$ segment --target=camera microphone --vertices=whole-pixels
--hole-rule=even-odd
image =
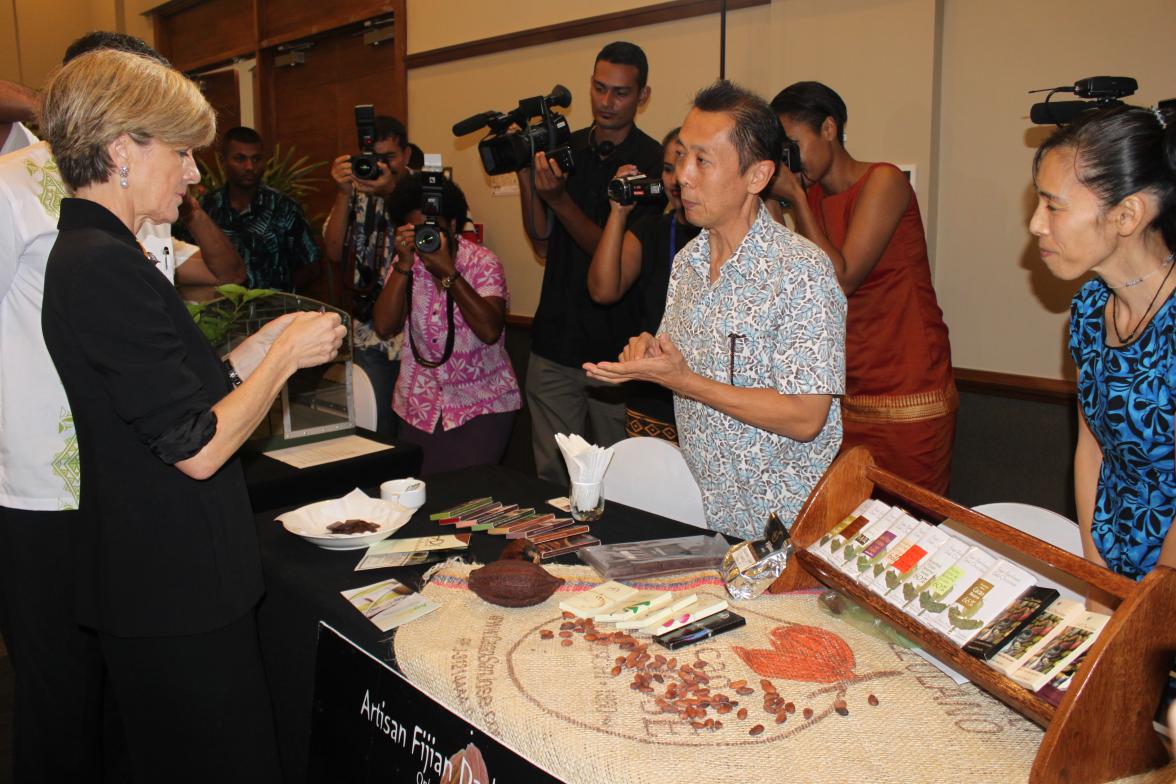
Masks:
[[[550,94],[544,99],[548,106],[557,106],[565,108],[569,107],[572,100],[572,96],[569,90],[562,85],[556,84]]]
[[[1040,125],[1062,125],[1072,121],[1085,112],[1103,107],[1107,104],[1084,101],[1055,101],[1034,104],[1030,111],[1030,119],[1032,123]]]
[[[497,117],[497,113],[493,112],[482,112],[467,118],[454,124],[452,127],[453,136],[458,137],[463,136],[478,130],[484,127]]]

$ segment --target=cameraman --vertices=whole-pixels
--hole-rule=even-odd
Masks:
[[[372,324],[382,337],[407,332],[408,338],[393,401],[402,440],[420,445],[424,454],[421,476],[464,467],[498,463],[507,445],[521,399],[516,378],[505,349],[503,332],[508,294],[502,263],[492,252],[458,233],[467,219],[468,205],[460,188],[442,175],[436,185],[431,184],[432,171],[403,176],[388,200],[389,215],[399,227],[395,232],[396,259],[374,308]],[[432,216],[441,239],[435,251],[416,251],[416,226],[425,223],[422,207],[426,202],[426,186],[439,188],[440,214]]]
[[[395,258],[392,238],[396,225],[389,221],[385,202],[407,164],[409,146],[406,129],[400,121],[388,116],[376,116],[375,121],[375,139],[373,150],[377,157],[378,177],[372,181],[353,176],[350,154],[340,155],[332,164],[331,175],[337,186],[335,202],[324,226],[324,244],[327,257],[334,264],[343,264],[343,281],[353,292],[352,316],[355,363],[364,370],[371,382],[377,402],[377,434],[396,436],[396,420],[391,407],[392,395],[400,365],[401,336],[383,340],[371,326],[371,312]]]
[[[554,438],[556,432],[586,436],[605,447],[625,438],[624,390],[590,379],[580,370],[583,363],[619,354],[629,336],[639,331],[635,294],[631,291],[612,305],[597,305],[589,296],[587,282],[588,267],[609,214],[607,185],[621,165],[632,164],[645,173],[661,169],[661,146],[634,125],[635,112],[649,99],[648,64],[644,52],[634,44],[616,41],[604,47],[597,56],[590,84],[593,125],[572,134],[575,171],[568,175],[542,152],[535,154],[533,170],[519,171],[520,197],[524,223],[536,254],[546,258],[540,301],[533,320],[531,354],[527,372],[526,393],[532,420],[532,442],[538,477],[559,483],[567,478]],[[633,217],[659,212],[657,204],[636,209]],[[548,206],[555,216],[552,225],[547,220]]]

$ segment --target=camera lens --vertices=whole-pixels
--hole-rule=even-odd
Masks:
[[[365,154],[351,157],[352,173],[356,178],[366,180],[374,180],[379,178],[380,174],[376,159],[373,155]]]
[[[416,226],[414,232],[414,242],[417,249],[423,253],[430,253],[439,250],[441,246],[441,235],[439,227],[433,224],[426,223]]]

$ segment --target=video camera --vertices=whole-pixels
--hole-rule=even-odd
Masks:
[[[1048,92],[1046,100],[1031,107],[1030,120],[1035,124],[1047,124],[1062,125],[1072,121],[1085,112],[1124,104],[1120,99],[1134,94],[1139,84],[1134,78],[1122,77],[1098,76],[1079,80],[1072,86],[1063,86],[1030,91],[1029,93]],[[1072,93],[1079,97],[1087,100],[1051,102],[1050,99],[1058,92]]]
[[[627,206],[631,204],[662,200],[664,196],[664,187],[660,178],[637,173],[615,178],[608,183],[608,197],[622,206]]]
[[[548,96],[537,96],[521,100],[515,110],[507,113],[488,111],[470,117],[455,124],[452,129],[454,135],[460,137],[488,126],[492,132],[478,143],[478,148],[484,169],[490,176],[514,172],[530,167],[535,153],[543,150],[548,157],[555,160],[566,175],[574,170],[574,159],[569,145],[571,134],[566,117],[552,111],[553,107],[568,107],[573,99],[567,87],[557,84]],[[508,130],[515,124],[521,129],[516,132]],[[529,124],[532,118],[539,118],[536,122]]]

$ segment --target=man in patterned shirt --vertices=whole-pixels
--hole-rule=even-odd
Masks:
[[[231,241],[245,262],[249,287],[292,291],[303,288],[319,275],[321,251],[315,242],[309,225],[297,201],[263,184],[261,180],[264,169],[262,137],[252,128],[236,127],[224,132],[222,153],[226,180],[224,188],[203,195],[201,206]],[[177,229],[176,236],[191,241],[183,229]]]
[[[343,264],[343,283],[352,293],[352,315],[354,363],[368,375],[376,400],[376,432],[388,436],[397,435],[397,420],[392,409],[392,398],[399,371],[403,334],[381,339],[372,326],[372,309],[382,290],[396,256],[392,239],[396,227],[390,224],[385,203],[407,166],[410,146],[405,125],[393,117],[380,115],[375,118],[375,140],[373,145],[379,176],[372,180],[358,178],[352,175],[351,154],[340,155],[332,163],[331,176],[336,185],[336,199],[324,226],[325,253],[331,264]]]
[[[728,82],[722,81],[700,91],[675,143],[679,152],[677,175],[688,220],[704,230],[677,254],[673,265],[665,313],[657,337],[644,333],[630,340],[618,362],[586,363],[588,375],[616,383],[637,379],[657,382],[673,391],[682,452],[701,487],[709,528],[746,538],[760,538],[768,514],[775,511],[789,526],[807,496],[837,453],[842,435],[838,399],[844,388],[844,330],[846,303],[827,256],[816,246],[772,220],[759,196],[774,176],[783,134],[766,101]]]

